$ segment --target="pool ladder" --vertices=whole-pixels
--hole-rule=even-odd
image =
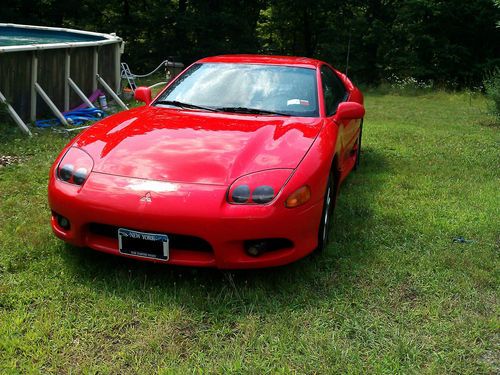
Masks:
[[[135,75],[131,73],[130,69],[127,63],[123,62],[121,64],[121,77],[127,79],[127,81],[129,85],[133,92],[135,92],[137,85],[135,81]]]

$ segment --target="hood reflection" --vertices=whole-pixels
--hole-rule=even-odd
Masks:
[[[322,120],[313,118],[271,117],[240,115],[233,115],[192,111],[183,111],[154,107],[140,107],[111,117],[90,128],[77,139],[76,146],[85,149],[94,159],[96,172],[155,180],[212,184],[228,184],[233,179],[247,173],[270,168],[295,168],[315,138],[322,124]]]

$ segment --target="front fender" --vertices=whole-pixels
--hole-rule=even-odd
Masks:
[[[288,196],[301,187],[305,185],[309,186],[311,190],[311,195],[310,204],[314,204],[323,200],[334,157],[336,153],[336,148],[338,137],[338,127],[335,123],[325,121],[317,137],[308,151],[297,167],[295,171],[283,190],[282,199],[286,200]]]

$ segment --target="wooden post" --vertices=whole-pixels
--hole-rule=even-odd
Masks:
[[[37,99],[36,88],[35,86],[37,82],[38,64],[38,60],[37,53],[35,50],[32,55],[31,74],[31,91],[30,95],[31,95],[30,118],[31,121],[34,122],[36,121],[37,109]]]
[[[120,76],[121,67],[120,63],[121,57],[121,47],[119,43],[116,43],[115,46],[115,62],[114,60],[115,66],[115,92],[120,92],[121,86],[121,74]]]
[[[97,90],[97,80],[94,78],[98,76],[98,47],[95,47],[93,50],[93,77],[94,77],[92,85],[92,91],[95,92],[93,91]]]
[[[70,102],[70,89],[69,84],[70,74],[71,58],[70,51],[66,49],[65,56],[65,72],[64,93],[64,111],[68,111],[69,110]]]

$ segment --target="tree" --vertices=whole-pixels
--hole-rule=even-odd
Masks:
[[[151,69],[164,59],[173,56],[186,64],[204,56],[228,53],[266,53],[308,56],[323,59],[344,71],[348,44],[351,39],[351,49],[349,74],[357,82],[376,84],[394,75],[401,78],[413,77],[419,80],[432,80],[440,84],[458,86],[473,86],[480,83],[485,72],[492,71],[500,62],[500,31],[497,26],[500,21],[500,0],[320,0],[310,1],[288,0],[143,0],[139,1],[121,0],[98,1],[92,0],[4,0],[0,21],[41,25],[71,27],[103,32],[115,32],[126,40],[125,59],[135,71]]]

